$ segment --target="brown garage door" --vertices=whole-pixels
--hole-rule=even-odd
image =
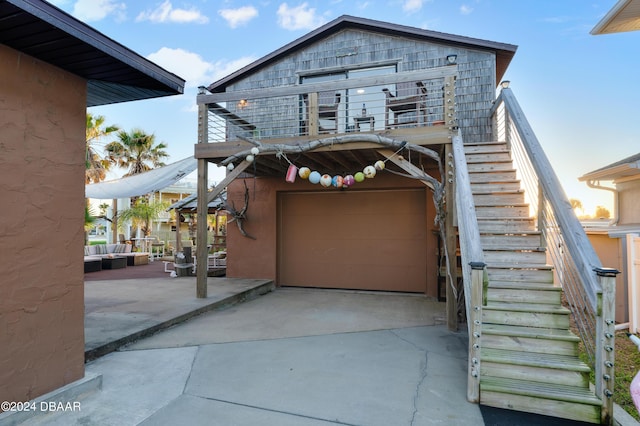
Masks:
[[[426,292],[426,203],[424,190],[405,190],[373,191],[329,191],[322,193],[281,193],[279,201],[278,281],[280,285],[291,286],[414,292]]]

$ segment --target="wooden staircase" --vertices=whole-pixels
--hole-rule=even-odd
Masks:
[[[480,403],[490,406],[600,424],[601,402],[590,388],[589,379],[590,368],[578,358],[578,338],[570,330],[570,311],[561,305],[561,289],[554,285],[554,269],[547,264],[545,251],[541,243],[540,233],[535,230],[535,221],[531,216],[506,144],[499,141],[465,145],[465,151],[482,244],[489,280],[487,304],[483,307],[480,366]]]

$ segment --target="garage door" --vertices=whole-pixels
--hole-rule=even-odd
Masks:
[[[322,193],[281,193],[279,198],[278,257],[278,281],[280,285],[292,286],[412,292],[426,292],[426,208],[425,191],[420,189],[386,191],[334,191]]]

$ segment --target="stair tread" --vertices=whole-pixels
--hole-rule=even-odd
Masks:
[[[522,282],[498,281],[489,281],[488,289],[508,289],[528,291],[531,290],[541,291],[545,291],[562,292],[562,288],[557,286],[553,285],[553,283],[540,283],[536,282],[523,284]]]
[[[553,265],[543,264],[519,263],[512,262],[505,263],[491,262],[493,263],[487,263],[487,269],[526,269],[549,270],[553,270]]]
[[[494,173],[495,174],[499,173],[512,172],[516,172],[516,168],[510,168],[512,169],[492,170],[493,169],[487,170],[469,170],[468,173],[471,174],[490,174]]]
[[[486,348],[482,347],[481,358],[483,362],[492,362],[515,365],[521,365],[554,369],[558,369],[589,373],[591,368],[576,356],[555,354],[509,350],[505,349]]]
[[[563,329],[536,327],[521,326],[515,325],[491,324],[483,324],[482,330],[483,334],[500,335],[513,337],[534,338],[549,340],[562,340],[566,341],[579,342],[580,338],[567,329]]]
[[[501,251],[524,252],[545,252],[546,250],[545,248],[538,246],[534,246],[510,245],[487,244],[483,244],[482,247],[483,251]]]
[[[488,301],[486,306],[482,309],[490,310],[509,311],[540,313],[548,313],[565,315],[569,315],[572,311],[560,305],[541,304],[536,304],[513,302],[506,302]]]
[[[539,231],[534,231],[480,231],[481,238],[484,235],[489,235],[510,236],[524,236],[522,237],[531,236],[538,236],[542,233]]]
[[[471,186],[478,185],[490,185],[511,184],[520,184],[522,180],[516,179],[500,179],[499,181],[493,182],[471,182]]]
[[[513,160],[511,158],[501,159],[487,159],[486,156],[488,154],[496,154],[489,152],[477,152],[472,153],[466,153],[466,160],[467,164],[493,164],[512,163]],[[468,158],[475,156],[481,156],[485,158]],[[503,154],[508,152],[499,152]]]
[[[499,203],[495,201],[491,201],[489,202],[474,202],[476,209],[476,213],[479,219],[483,217],[483,212],[478,210],[478,208],[506,208],[504,209],[513,208],[524,208],[524,207],[528,208],[530,204],[522,203],[513,203],[509,202]],[[492,217],[494,216],[489,216]]]
[[[509,190],[498,190],[494,191],[482,190],[483,191],[478,190],[474,191],[472,189],[472,195],[510,195],[517,194],[515,195],[524,194],[525,191],[521,189],[513,189]]]
[[[534,221],[535,219],[531,217],[525,216],[514,216],[516,217],[510,216],[494,216],[490,217],[478,217],[478,220],[491,221],[502,222],[512,220],[525,220]]]
[[[559,384],[547,383],[505,378],[489,377],[481,377],[480,384],[481,391],[490,391],[537,397],[547,399],[580,403],[600,406],[602,403],[594,394],[590,389],[586,388]]]

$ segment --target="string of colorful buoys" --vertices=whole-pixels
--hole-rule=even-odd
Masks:
[[[379,160],[372,165],[367,165],[364,169],[353,174],[349,174],[345,176],[339,175],[332,176],[328,174],[322,174],[317,171],[313,171],[308,167],[301,167],[299,168],[290,162],[285,179],[287,183],[294,183],[296,179],[296,175],[302,179],[307,180],[313,184],[319,184],[324,187],[348,188],[356,183],[360,183],[368,179],[374,178],[378,172],[385,169],[385,161]],[[246,162],[253,162],[260,151],[257,147],[253,147],[245,158]],[[231,171],[235,168],[233,162],[226,165],[228,171]]]
[[[363,182],[366,179],[370,179],[376,176],[377,172],[385,169],[385,162],[381,160],[377,160],[374,165],[367,166],[361,171],[356,172],[355,174],[349,174],[345,176],[339,175],[332,176],[328,174],[322,174],[317,171],[313,171],[308,167],[298,167],[293,164],[290,164],[287,171],[285,180],[289,183],[294,183],[296,179],[296,175],[302,179],[307,180],[313,184],[319,184],[324,187],[337,187],[335,188],[349,187],[357,183]]]

